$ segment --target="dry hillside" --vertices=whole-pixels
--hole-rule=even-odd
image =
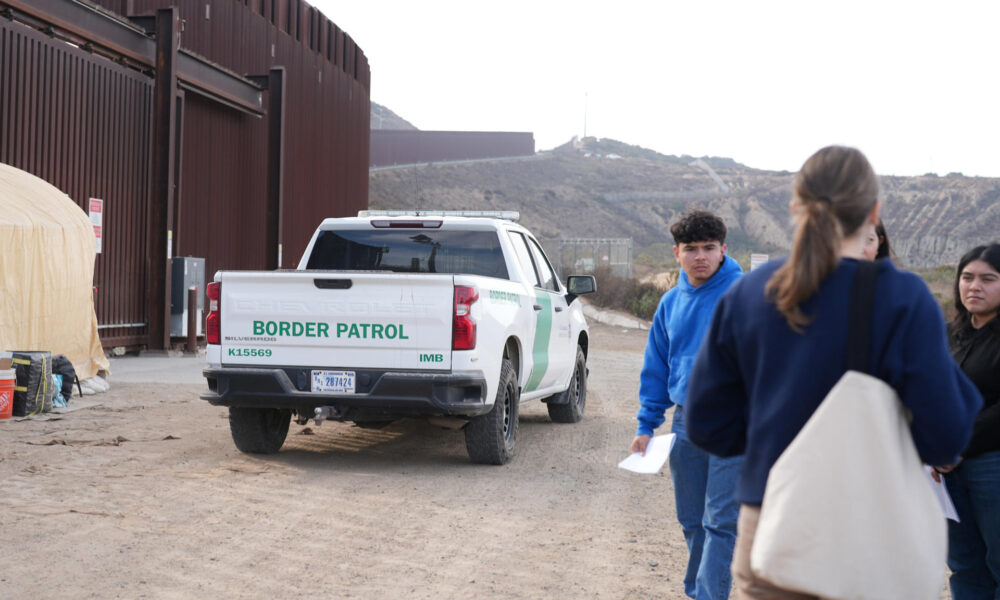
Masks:
[[[731,229],[728,241],[732,255],[741,256],[750,252],[781,253],[789,248],[791,228],[788,209],[793,173],[751,169],[728,159],[667,156],[615,141],[589,138],[529,158],[457,163],[443,163],[373,171],[370,176],[370,207],[397,208],[519,210],[523,223],[542,238],[595,237],[632,237],[636,256],[664,257],[670,240],[668,226],[685,208],[702,206],[721,214]],[[901,263],[911,268],[955,263],[963,251],[974,244],[997,240],[1000,227],[1000,179],[953,176],[883,177],[884,220]]]
[[[380,129],[403,130],[416,130],[416,127],[386,107],[371,101],[370,114],[370,128],[373,130]]]

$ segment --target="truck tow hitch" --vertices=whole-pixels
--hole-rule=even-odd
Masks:
[[[314,417],[315,425],[320,426],[323,421],[331,418],[336,419],[342,415],[338,407],[330,406],[315,407],[315,415]]]

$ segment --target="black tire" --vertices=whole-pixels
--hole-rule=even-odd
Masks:
[[[587,376],[586,358],[582,349],[578,346],[576,356],[574,371],[568,388],[558,396],[558,403],[552,402],[547,403],[548,414],[553,422],[562,423],[575,423],[580,421],[584,416],[586,400]]]
[[[466,448],[473,463],[501,465],[506,463],[513,455],[515,449],[518,425],[519,390],[515,372],[509,360],[503,359],[497,392],[492,410],[488,413],[471,419],[465,428]]]
[[[237,448],[244,453],[261,454],[270,454],[278,452],[285,440],[289,427],[292,411],[272,408],[230,407],[229,420],[232,437]]]

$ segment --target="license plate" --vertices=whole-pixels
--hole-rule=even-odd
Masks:
[[[350,371],[312,370],[311,392],[340,393],[355,393],[355,371]]]

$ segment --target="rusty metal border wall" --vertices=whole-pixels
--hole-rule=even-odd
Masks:
[[[534,155],[535,149],[533,132],[488,132],[397,130],[376,130],[371,131],[370,167],[446,161],[489,159]]]
[[[108,345],[131,345],[145,338],[147,315],[144,284],[146,275],[145,252],[146,205],[149,173],[152,84],[147,76],[62,42],[54,43],[47,35],[25,26],[0,20],[0,161],[39,176],[66,193],[86,212],[89,198],[99,198],[105,201],[103,250],[95,264],[96,305],[102,342]]]
[[[145,256],[151,218],[146,209],[152,190],[153,74],[123,60],[93,54],[0,15],[0,160],[35,174],[64,190],[84,209],[90,196],[105,199],[105,247],[96,264],[97,314],[104,346],[158,347],[149,337],[150,301],[144,280],[148,269]],[[293,267],[321,218],[350,215],[367,206],[370,105],[370,71],[364,53],[327,17],[302,0],[97,0],[94,4],[121,17],[153,16],[157,9],[176,6],[183,25],[181,48],[239,76],[266,76],[272,68],[283,67],[285,80],[280,232],[282,267]],[[268,120],[191,93],[183,93],[179,118],[175,208],[170,255],[205,257],[208,280],[217,269],[266,268],[269,258],[261,233],[267,226],[268,125]],[[271,100],[264,92],[265,110]]]
[[[366,58],[350,37],[317,10],[301,0],[207,0],[196,2],[169,0],[101,0],[97,3],[112,11],[130,10],[135,15],[148,15],[160,8],[176,5],[183,23],[182,47],[238,74],[264,75],[275,65],[286,68],[285,147],[282,222],[282,267],[294,267],[317,224],[325,217],[352,215],[367,206],[370,107],[369,100],[370,74]],[[208,275],[219,269],[263,268],[266,259],[258,234],[265,226],[263,157],[267,154],[266,122],[217,104],[186,101],[183,119],[183,149],[176,256],[205,256]]]

